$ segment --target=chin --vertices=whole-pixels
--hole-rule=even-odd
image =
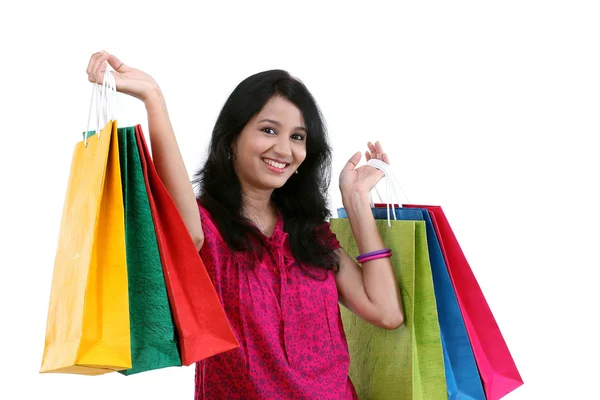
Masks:
[[[257,182],[258,186],[259,184],[262,188],[271,190],[278,189],[284,186],[287,182],[289,178],[290,177],[282,177],[280,178],[262,179]]]

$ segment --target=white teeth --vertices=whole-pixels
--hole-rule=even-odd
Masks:
[[[276,168],[281,169],[285,168],[287,164],[275,162],[275,161],[267,159],[263,159],[264,162]]]

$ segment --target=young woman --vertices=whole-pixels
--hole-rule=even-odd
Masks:
[[[330,216],[325,200],[330,178],[331,153],[322,118],[314,99],[304,85],[284,71],[276,70],[257,73],[240,83],[227,100],[214,127],[207,162],[195,176],[200,192],[196,199],[170,123],[165,100],[157,83],[147,74],[124,64],[113,55],[101,51],[92,55],[87,71],[89,81],[100,83],[108,63],[114,70],[118,91],[142,100],[147,110],[153,160],[160,176],[176,205],[201,255],[240,345],[237,349],[213,357],[196,364],[196,399],[357,399],[348,373],[350,359],[339,311],[338,301],[368,322],[385,329],[395,329],[403,323],[403,312],[397,284],[388,254],[367,257],[360,267],[340,246],[325,219]],[[352,230],[361,254],[376,252],[384,247],[371,212],[368,194],[384,174],[369,166],[356,167],[362,155],[359,151],[351,157],[340,174],[339,185]],[[380,144],[369,144],[365,157],[389,161]]]

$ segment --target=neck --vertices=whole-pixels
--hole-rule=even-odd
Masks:
[[[242,189],[243,207],[243,211],[246,217],[261,217],[266,215],[270,215],[274,212],[271,197],[274,190],[262,190],[253,188],[243,187]]]

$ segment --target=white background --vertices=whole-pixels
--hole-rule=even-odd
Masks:
[[[246,76],[265,69],[282,68],[303,80],[315,96],[325,115],[334,152],[334,172],[330,191],[332,210],[342,205],[336,183],[340,168],[356,150],[365,150],[367,140],[381,140],[411,201],[443,206],[492,309],[526,384],[505,399],[600,399],[597,388],[599,348],[598,331],[592,328],[598,321],[598,224],[598,136],[600,124],[600,13],[596,2],[571,1],[435,2],[343,2],[317,5],[311,1],[283,2],[251,1],[235,3],[213,1],[193,8],[172,0],[151,7],[148,2],[31,2],[0,6],[1,59],[0,220],[1,267],[0,399],[192,399],[194,368],[173,368],[124,377],[118,374],[96,377],[38,373],[42,356],[49,292],[61,214],[73,147],[86,125],[91,88],[84,70],[92,53],[104,49],[117,55],[127,64],[150,73],[161,84],[189,173],[193,174],[202,161],[217,114],[232,89]],[[120,127],[140,123],[147,130],[144,107],[138,100],[121,97]]]

